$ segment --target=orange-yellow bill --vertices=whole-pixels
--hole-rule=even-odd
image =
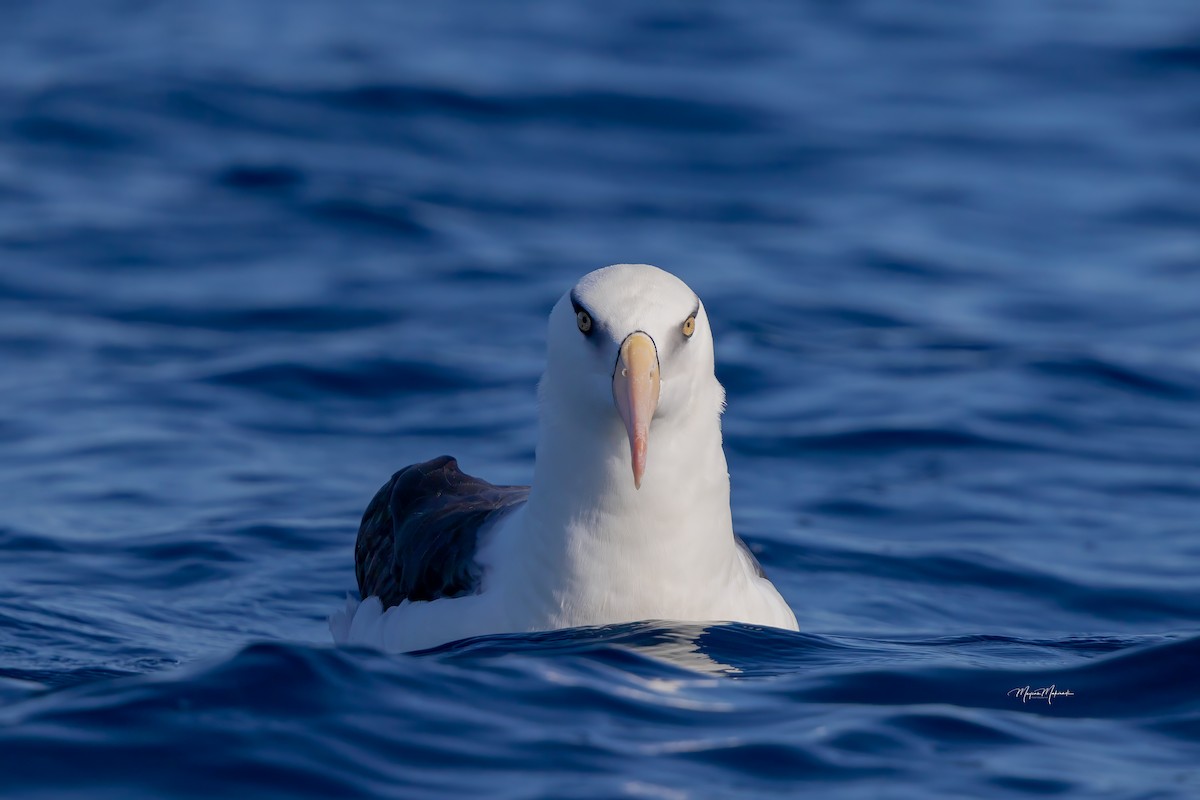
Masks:
[[[657,408],[660,390],[659,364],[655,344],[648,334],[638,331],[626,338],[622,345],[613,377],[613,391],[614,399],[629,436],[632,466],[635,488],[640,489],[646,463],[650,422]]]

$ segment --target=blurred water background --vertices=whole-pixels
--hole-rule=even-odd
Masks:
[[[834,798],[1067,796],[1200,797],[1200,7],[1190,0],[1115,3],[1060,0],[705,2],[190,3],[44,0],[0,5],[0,797],[775,797],[796,791]],[[736,523],[796,612],[802,632],[650,624],[480,640],[416,658],[331,648],[324,618],[354,586],[352,544],[364,505],[395,468],[445,452],[496,483],[530,479],[546,313],[583,272],[621,261],[652,262],[681,275],[705,300],[716,334]],[[1022,702],[1010,689],[1053,685],[1074,695]]]

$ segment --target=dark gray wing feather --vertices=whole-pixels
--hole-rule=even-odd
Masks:
[[[480,575],[475,559],[479,529],[496,515],[524,502],[528,495],[528,486],[497,486],[461,472],[454,458],[443,456],[399,470],[377,493],[366,510],[359,529],[355,552],[356,574],[361,597],[378,596],[386,609],[407,600],[426,600],[470,594],[477,591]]]

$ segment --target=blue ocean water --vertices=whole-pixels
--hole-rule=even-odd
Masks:
[[[0,5],[0,797],[18,798],[263,797],[775,797],[792,792],[834,798],[1069,796],[1200,797],[1200,7],[1189,0],[1105,4],[1050,0],[577,3],[46,2]],[[618,261],[654,262],[680,275],[703,296],[716,333],[736,524],[796,612],[802,632],[652,623],[477,640],[410,657],[331,647],[324,619],[354,587],[352,547],[359,514],[395,468],[445,452],[493,482],[529,481],[546,316],[553,301],[587,270]],[[1053,686],[1070,694],[1041,700],[1013,690]]]

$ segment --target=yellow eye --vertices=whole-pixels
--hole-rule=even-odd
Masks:
[[[695,315],[691,315],[682,325],[682,331],[685,337],[691,337],[695,330],[696,320]]]
[[[593,323],[592,319],[588,313],[582,309],[577,312],[577,324],[580,331],[586,334],[591,331]]]

